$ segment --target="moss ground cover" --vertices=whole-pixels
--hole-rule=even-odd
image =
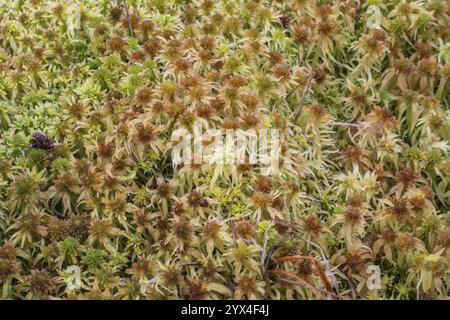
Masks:
[[[448,1],[438,0],[419,1],[209,0],[130,0],[126,1],[0,0],[0,294],[3,299],[362,299],[447,299],[450,285],[450,163],[448,142],[450,135],[449,87],[450,65],[450,25]],[[260,164],[174,164],[172,133],[180,128],[192,132],[196,120],[214,129],[278,129],[281,134],[279,168],[267,176]]]

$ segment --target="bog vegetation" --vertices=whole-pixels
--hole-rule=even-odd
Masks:
[[[408,1],[404,0],[330,1],[300,0],[130,0],[126,1],[0,0],[0,294],[3,299],[379,299],[447,299],[450,285],[450,164],[448,142],[450,135],[449,89],[450,65],[450,32],[449,3],[444,0]],[[276,128],[282,132],[280,168],[271,175],[263,175],[259,164],[173,165],[170,152],[176,144],[170,135],[177,128],[191,129],[197,119],[213,128],[231,129]],[[292,166],[283,165],[288,158]]]

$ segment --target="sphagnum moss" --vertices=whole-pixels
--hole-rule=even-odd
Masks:
[[[449,291],[450,204],[448,142],[450,135],[449,90],[449,3],[443,0],[425,1],[253,1],[127,1],[127,13],[121,1],[0,1],[0,272],[2,299],[92,298],[127,299],[311,299],[396,299],[445,298]],[[196,121],[215,129],[279,129],[282,133],[280,167],[270,175],[264,175],[261,166],[249,163],[217,165],[190,163],[175,165],[170,153],[180,141],[171,141],[171,133],[180,128],[193,132]],[[373,264],[381,269],[381,287],[373,289],[368,281]],[[81,278],[72,284],[68,279],[73,266],[79,268]],[[203,140],[205,148],[214,141]]]

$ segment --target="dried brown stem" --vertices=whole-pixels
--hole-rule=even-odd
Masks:
[[[274,258],[275,261],[287,261],[304,260],[308,260],[312,262],[314,264],[316,272],[320,278],[325,288],[329,294],[335,298],[336,296],[331,284],[328,278],[322,268],[322,267],[319,262],[316,258],[309,256],[305,256],[296,255],[292,256],[288,256],[284,257]]]
[[[286,224],[287,223],[278,222],[289,228],[290,228],[296,233],[298,237],[307,243],[319,250],[320,253],[324,262],[325,268],[328,273],[329,273],[333,283],[334,288],[338,298],[339,298],[340,294],[338,285],[337,280],[331,271],[329,262],[322,248],[318,245],[302,236],[300,233],[294,226]]]
[[[289,278],[290,279],[283,278],[279,278],[280,280],[298,285],[302,287],[310,290],[315,294],[321,299],[324,299],[324,296],[320,289],[317,288],[305,280],[299,277],[295,274],[291,272],[284,270],[280,270],[276,269],[278,270],[272,270],[271,272],[276,275]]]

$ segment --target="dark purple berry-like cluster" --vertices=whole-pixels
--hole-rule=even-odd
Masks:
[[[207,199],[205,198],[201,198],[203,199],[200,199],[199,203],[201,207],[209,207],[209,204]]]
[[[34,133],[32,138],[29,143],[29,148],[38,149],[50,149],[54,148],[54,144],[48,136],[41,133]]]

